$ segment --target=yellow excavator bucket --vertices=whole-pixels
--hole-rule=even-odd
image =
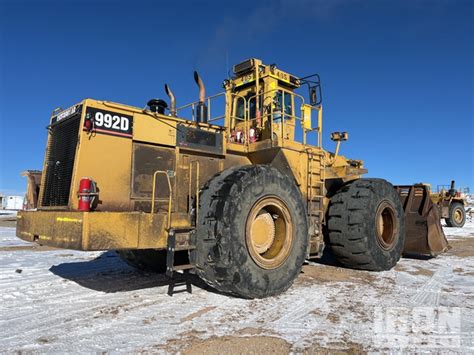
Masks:
[[[417,184],[413,185],[405,185],[395,186],[402,202],[405,214],[405,223],[406,235],[403,254],[419,254],[432,256],[436,256],[450,249],[448,242],[442,228],[440,221],[439,209],[431,202],[429,190],[427,186],[422,184]]]

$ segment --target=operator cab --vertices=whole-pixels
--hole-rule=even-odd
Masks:
[[[173,94],[166,84],[165,89],[170,99],[170,116],[179,117],[193,117],[186,120],[197,124],[196,129],[206,129],[211,126],[217,129],[221,128],[227,131],[227,143],[245,145],[271,139],[272,145],[282,143],[286,141],[302,141],[306,144],[306,133],[314,131],[319,132],[317,146],[320,142],[321,128],[321,88],[318,74],[300,78],[296,77],[277,68],[275,64],[265,65],[258,59],[252,58],[233,66],[233,76],[222,83],[226,92],[206,97],[204,83],[195,71],[194,78],[199,88],[199,101],[194,102],[180,107],[176,107],[176,101]],[[303,96],[295,91],[303,85],[307,85],[309,89],[309,100],[305,100]],[[312,110],[318,110],[318,124],[314,128],[311,122],[311,116]],[[163,111],[168,108],[156,104],[155,100],[149,101]]]
[[[282,136],[286,139],[294,139],[295,103],[294,90],[300,86],[299,80],[295,77],[280,70],[274,65],[265,65],[259,60],[253,58],[233,66],[234,77],[224,82],[224,88],[226,89],[227,97],[231,99],[232,105],[228,124],[230,132],[230,142],[239,143],[251,143],[270,138],[273,133],[274,138]]]
[[[298,78],[277,68],[275,64],[265,65],[260,59],[251,58],[233,67],[234,76],[230,79],[224,81],[227,100],[231,103],[225,124],[229,130],[229,143],[249,144],[268,139],[273,141],[286,140],[294,140],[303,136],[307,131],[311,130],[311,108],[320,109],[320,89],[319,76],[315,75],[303,78]],[[296,92],[305,83],[310,89],[310,105],[306,104],[304,97]],[[298,129],[306,130],[303,134],[297,133]],[[303,113],[306,112],[306,121]],[[306,111],[302,110],[306,107]]]

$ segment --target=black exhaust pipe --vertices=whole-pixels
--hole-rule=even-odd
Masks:
[[[194,77],[195,81],[199,88],[199,102],[196,108],[196,121],[199,123],[207,123],[208,119],[208,114],[207,107],[205,103],[205,87],[203,82],[197,71],[194,71]]]
[[[455,180],[452,180],[450,186],[450,190],[449,188],[448,194],[449,196],[453,196],[454,197],[456,195],[457,191],[455,188]]]

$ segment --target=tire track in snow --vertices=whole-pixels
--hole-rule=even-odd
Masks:
[[[418,290],[415,295],[410,298],[410,303],[415,306],[429,306],[438,307],[440,303],[440,298],[442,289],[445,285],[444,281],[452,276],[453,272],[452,266],[448,264],[448,265],[443,266],[434,273],[427,282],[422,285]]]

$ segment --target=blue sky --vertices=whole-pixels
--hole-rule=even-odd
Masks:
[[[142,107],[151,97],[166,97],[162,85],[168,81],[178,98],[178,105],[196,100],[196,89],[192,76],[193,70],[198,70],[206,83],[209,94],[220,92],[222,80],[227,76],[227,67],[251,57],[260,58],[298,76],[317,72],[321,75],[324,93],[324,111],[325,149],[333,150],[334,144],[328,139],[331,131],[349,131],[350,139],[341,147],[341,154],[364,160],[370,176],[385,178],[395,184],[421,182],[447,185],[452,178],[460,185],[474,187],[473,158],[473,7],[474,1],[393,1],[319,0],[267,1],[42,1],[0,0],[0,191],[10,193],[25,191],[26,180],[18,175],[24,169],[42,169],[47,132],[45,128],[52,110],[58,106],[67,107],[87,97],[115,101]]]

